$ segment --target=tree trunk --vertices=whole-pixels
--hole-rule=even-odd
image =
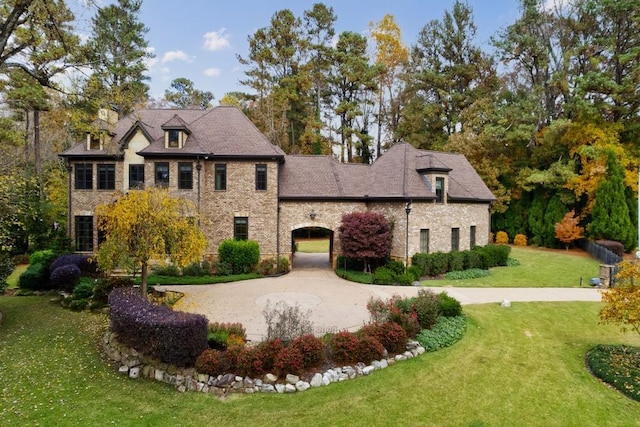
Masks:
[[[146,262],[144,262],[141,267],[141,290],[142,296],[146,297],[147,296],[147,292],[148,286],[147,287],[148,271],[148,266]]]
[[[36,108],[33,113],[34,137],[34,160],[36,176],[39,182],[41,178],[41,162],[40,143],[39,120],[39,110]]]

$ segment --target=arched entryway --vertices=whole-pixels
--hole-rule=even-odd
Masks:
[[[291,232],[291,243],[293,250],[293,256],[292,269],[314,269],[323,268],[332,269],[334,232],[330,229],[317,226],[306,226],[295,229]]]

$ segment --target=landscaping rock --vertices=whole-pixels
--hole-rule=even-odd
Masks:
[[[284,393],[285,391],[285,385],[283,384],[276,384],[275,387],[275,391],[276,389],[277,393]]]
[[[505,308],[507,308],[511,307],[511,302],[509,300],[505,299],[503,299],[501,303],[501,306]]]
[[[296,384],[300,379],[298,376],[290,374],[287,374],[286,377],[286,382],[289,384]]]
[[[138,367],[133,367],[129,369],[129,377],[135,379],[139,378],[140,374],[140,368]]]
[[[290,384],[286,384],[284,390],[285,393],[295,393],[297,390],[295,386],[296,385]]]
[[[276,392],[276,388],[271,384],[263,384],[260,389],[262,393],[272,393]]]
[[[295,384],[295,388],[299,391],[305,391],[309,389],[310,388],[310,384],[307,382],[303,381],[299,381]]]
[[[278,378],[276,375],[269,373],[267,373],[264,378],[264,382],[268,384],[274,384],[276,383]]]
[[[375,370],[374,366],[370,365],[363,368],[363,375],[368,375]]]
[[[155,371],[155,380],[159,381],[163,381],[164,376],[165,372],[163,370],[157,369]]]
[[[323,375],[319,374],[321,373],[316,373],[312,378],[310,382],[310,386],[313,387],[319,387],[323,385]]]
[[[129,367],[125,365],[121,366],[120,366],[118,371],[122,374],[128,374],[129,370]]]

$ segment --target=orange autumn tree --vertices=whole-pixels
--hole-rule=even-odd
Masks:
[[[618,266],[618,272],[616,275],[615,287],[602,292],[602,307],[599,313],[599,316],[602,323],[611,323],[621,326],[622,331],[627,331],[629,328],[640,335],[640,266],[639,262],[622,261]]]
[[[97,256],[98,265],[104,272],[110,272],[115,268],[130,265],[140,269],[142,278],[141,293],[146,296],[147,288],[148,265],[151,259],[163,260],[168,256],[176,266],[183,267],[199,260],[207,244],[206,240],[195,219],[195,209],[190,201],[170,196],[167,190],[155,188],[144,190],[133,190],[118,197],[113,203],[97,206],[98,228],[104,233],[106,240],[100,244]]]
[[[566,250],[572,242],[583,237],[584,233],[584,228],[578,225],[578,219],[575,215],[575,211],[573,211],[567,213],[560,222],[555,224],[555,237],[564,243],[565,243]]]

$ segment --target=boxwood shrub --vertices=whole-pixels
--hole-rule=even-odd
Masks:
[[[220,263],[226,263],[230,265],[234,274],[239,274],[252,272],[258,263],[260,255],[260,251],[258,242],[251,240],[241,240],[229,239],[221,242],[218,249],[219,259]]]
[[[41,263],[36,263],[34,264],[30,264],[26,270],[19,276],[19,286],[21,289],[34,290],[49,290],[49,270],[48,266]]]
[[[426,276],[437,276],[445,274],[451,271],[460,271],[474,268],[485,270],[494,267],[507,265],[511,248],[505,245],[490,244],[483,247],[474,247],[473,249],[465,251],[445,253],[439,252],[429,254],[421,253],[415,254],[412,258],[413,265],[418,267],[423,270]]]
[[[175,311],[164,305],[154,305],[141,295],[137,289],[131,288],[116,288],[109,294],[110,318],[111,330],[118,335],[118,340],[123,344],[133,348],[140,352],[165,362],[179,366],[195,366],[196,358],[208,347],[207,343],[208,323],[207,318],[201,315]]]

